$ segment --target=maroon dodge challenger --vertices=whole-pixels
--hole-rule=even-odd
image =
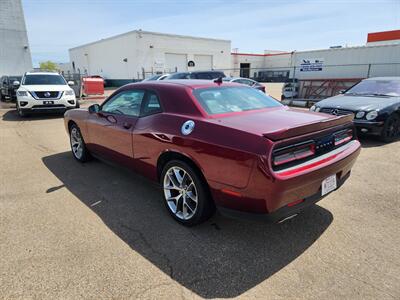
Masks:
[[[73,155],[78,161],[85,162],[93,156],[116,162],[160,183],[166,208],[175,220],[185,225],[198,224],[212,215],[216,208],[223,214],[238,217],[260,218],[279,222],[289,219],[342,185],[349,176],[352,167],[360,151],[360,144],[356,138],[351,115],[337,116],[316,113],[288,108],[269,96],[255,89],[238,84],[219,81],[185,80],[168,81],[150,81],[126,85],[116,91],[101,105],[94,104],[87,109],[74,109],[65,113],[65,125],[69,135]]]

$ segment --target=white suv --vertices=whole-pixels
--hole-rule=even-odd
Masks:
[[[64,112],[69,109],[78,108],[79,104],[72,89],[69,85],[73,85],[73,82],[66,82],[63,76],[57,73],[47,72],[26,72],[20,83],[15,81],[13,85],[19,85],[17,92],[17,110],[19,115],[23,117],[30,113],[43,112]]]

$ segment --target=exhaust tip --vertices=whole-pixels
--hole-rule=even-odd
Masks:
[[[299,214],[294,214],[290,216],[284,218],[279,221],[278,220],[278,224],[282,223],[291,219],[297,216]]]

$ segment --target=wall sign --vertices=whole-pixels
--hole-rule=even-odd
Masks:
[[[192,61],[188,61],[188,67],[194,67],[195,66],[195,62],[191,60]]]
[[[318,59],[303,59],[300,65],[300,71],[304,72],[321,71],[322,71],[323,67],[324,60],[320,58],[316,58]]]

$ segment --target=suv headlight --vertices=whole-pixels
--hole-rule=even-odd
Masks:
[[[378,115],[378,112],[376,111],[372,111],[366,114],[366,118],[367,120],[371,120],[375,119]]]
[[[364,111],[360,111],[356,113],[355,117],[358,119],[363,118],[365,114],[365,112]]]
[[[21,97],[25,97],[29,95],[28,94],[27,91],[17,91],[17,95]]]
[[[310,111],[315,111],[316,110],[316,106],[314,104],[312,107],[311,105]]]
[[[315,111],[318,112],[319,112],[321,108],[316,106],[316,107]]]
[[[65,95],[70,96],[76,95],[75,94],[73,90],[68,90],[65,92]]]

